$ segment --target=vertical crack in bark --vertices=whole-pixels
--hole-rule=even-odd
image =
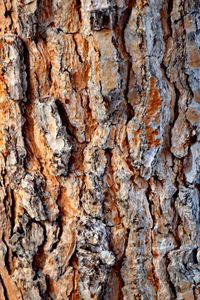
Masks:
[[[0,295],[6,299],[54,299],[58,300],[93,299],[117,300],[148,299],[199,299],[199,247],[200,243],[199,218],[199,133],[199,36],[199,5],[196,0],[177,1],[115,0],[60,1],[34,0],[21,2],[5,1],[0,2],[0,145],[0,208],[1,212],[0,225],[0,271]]]
[[[4,294],[5,300],[9,300],[9,299],[6,287],[4,284],[2,277],[0,275],[0,284],[2,285]]]

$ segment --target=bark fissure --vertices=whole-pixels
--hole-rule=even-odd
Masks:
[[[0,299],[13,300],[68,299],[143,300],[200,299],[200,208],[199,204],[200,182],[200,130],[199,83],[200,55],[199,51],[200,9],[198,1],[192,0],[181,1],[177,0],[130,0],[6,1],[0,0],[0,185]]]

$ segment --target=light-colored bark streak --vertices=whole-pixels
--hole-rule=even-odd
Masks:
[[[200,299],[200,206],[199,202],[200,166],[200,34],[200,5],[198,0],[134,0],[76,0],[6,1],[0,0],[0,240],[0,300],[68,300],[88,299],[123,300],[196,300]]]

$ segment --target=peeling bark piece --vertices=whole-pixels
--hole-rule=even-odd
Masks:
[[[25,215],[21,218],[20,222],[20,226],[14,229],[14,233],[9,242],[9,246],[10,245],[13,252],[16,253],[17,257],[18,257],[19,261],[26,263],[26,262],[31,263],[34,256],[37,252],[38,248],[42,243],[44,239],[44,232],[43,227],[39,224],[34,222],[30,223],[29,224],[30,218],[26,215]]]
[[[54,28],[58,28],[61,30],[66,33],[75,33],[79,31],[80,29],[80,3],[74,0],[70,0],[66,2],[61,1],[57,0],[51,1],[49,2],[45,0],[42,0],[40,4],[39,17],[39,23],[42,29],[44,23],[46,25],[52,24]]]
[[[172,130],[172,140],[171,138],[172,145],[171,150],[174,155],[179,158],[181,158],[187,155],[188,151],[189,140],[190,134],[190,129],[185,117],[183,114],[180,114],[174,125],[173,129]]]
[[[55,249],[51,252],[45,262],[43,270],[44,274],[48,275],[49,276],[56,281],[65,273],[67,269],[68,263],[75,249],[75,246],[76,240],[72,222],[69,222],[69,223],[63,226],[62,231],[60,238],[56,244],[57,245]],[[65,253],[65,255],[62,254]]]
[[[180,231],[179,236],[182,241],[182,244],[191,244],[191,243],[195,244],[200,242],[200,230],[199,223],[200,225],[199,214],[199,204],[198,206],[199,198],[199,193],[197,189],[195,188],[191,189],[183,187],[180,187],[179,193],[179,197],[176,202],[175,204],[177,208],[178,213],[182,221],[182,224],[180,224],[179,233]],[[183,234],[183,230],[188,233],[186,235]]]
[[[49,75],[50,69],[50,65],[46,44],[42,39],[40,39],[36,42],[35,41],[27,42],[27,45],[29,56],[30,71],[29,76],[30,76],[29,85],[28,96],[32,99],[40,97],[40,98],[44,98],[48,96],[49,96],[50,84]]]
[[[37,101],[35,107],[35,113],[37,120],[38,125],[42,132],[44,131],[45,138],[48,145],[52,151],[53,155],[52,160],[52,164],[54,165],[58,175],[66,176],[68,171],[68,163],[71,155],[71,151],[72,147],[69,143],[69,139],[65,128],[62,124],[62,122],[54,99],[47,99],[47,102]]]
[[[196,300],[200,298],[200,222],[199,217],[200,149],[200,82],[199,63],[200,3],[196,0],[66,0],[0,0],[0,300],[176,300]]]
[[[185,160],[185,175],[187,180],[190,184],[194,183],[195,184],[199,184],[200,180],[199,176],[200,172],[200,159],[199,161],[200,153],[200,146],[198,142],[196,143],[195,143],[191,146],[188,157]]]
[[[104,172],[106,165],[106,157],[104,151],[101,149],[93,147],[89,146],[91,147],[86,148],[84,152],[84,162],[86,174],[86,183],[88,190],[94,190],[95,188],[97,193],[99,188],[99,192],[98,194],[100,199],[101,197],[100,187],[101,183],[100,180],[104,173]]]
[[[22,42],[18,36],[10,34],[8,34],[1,37],[0,44],[0,61],[2,66],[5,88],[8,93],[8,95],[11,100],[20,101],[26,99],[26,94],[27,86],[25,66],[24,61],[24,52]]]
[[[170,263],[168,267],[170,278],[177,290],[177,298],[180,299],[183,297],[186,297],[183,299],[188,299],[189,295],[191,297],[190,299],[196,299],[195,298],[193,289],[195,285],[199,283],[200,273],[199,267],[197,262],[196,259],[196,249],[194,248],[192,249],[173,251],[169,254]],[[187,267],[187,272],[186,270]]]
[[[102,91],[103,95],[107,95],[109,92],[118,87],[118,83],[119,77],[118,70],[117,53],[115,48],[112,42],[112,33],[110,30],[107,30],[103,31],[95,32],[95,37],[98,44],[98,46],[100,50],[100,71],[101,77]]]
[[[31,218],[35,219],[36,221],[45,220],[47,217],[44,206],[43,199],[43,195],[41,198],[41,194],[42,196],[44,192],[44,189],[42,185],[43,183],[41,179],[42,178],[31,176],[31,174],[27,174],[24,179],[22,179],[21,185],[21,189],[19,189],[19,194],[21,201],[20,200],[20,205],[27,211]]]
[[[89,299],[95,296],[100,297],[107,279],[107,273],[109,269],[114,263],[114,256],[110,250],[109,252],[108,239],[108,235],[106,231],[106,228],[102,221],[91,218],[85,217],[79,222],[78,231],[77,248],[79,260],[79,274],[80,272],[79,288],[80,294],[82,299]]]

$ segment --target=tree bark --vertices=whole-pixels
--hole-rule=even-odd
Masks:
[[[1,0],[0,2],[0,206],[0,300],[63,300],[68,299],[141,300],[196,300],[200,299],[200,133],[200,0]]]

